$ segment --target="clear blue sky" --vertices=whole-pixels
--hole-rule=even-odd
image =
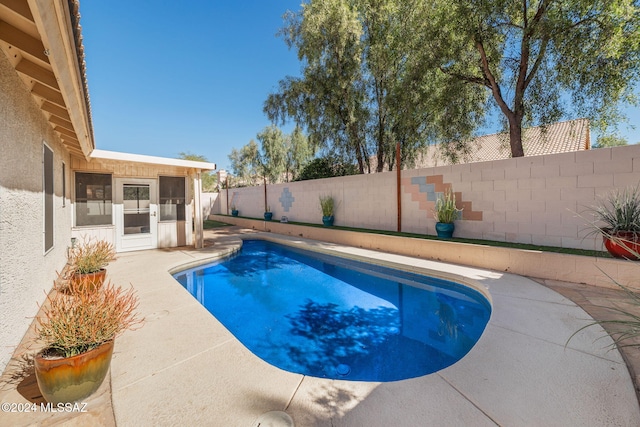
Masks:
[[[228,155],[232,149],[245,145],[270,123],[262,111],[263,104],[269,93],[276,91],[278,82],[287,75],[300,76],[300,64],[294,51],[289,51],[282,38],[275,36],[284,23],[281,16],[288,10],[299,11],[301,0],[203,1],[137,0],[118,4],[108,1],[83,1],[80,8],[96,147],[100,149],[175,158],[181,152],[203,155],[220,168],[229,169]],[[621,133],[631,143],[640,142],[640,109],[628,110],[631,123],[636,125],[635,131],[622,126]],[[487,134],[498,130],[489,128]]]
[[[96,147],[100,149],[175,158],[182,151],[206,156],[220,168],[228,168],[231,149],[245,145],[270,123],[262,111],[263,104],[269,93],[276,91],[279,81],[287,75],[300,75],[300,66],[295,51],[289,51],[283,39],[275,35],[283,25],[282,15],[288,10],[300,10],[300,0],[207,1],[135,1],[117,4],[109,1],[82,1],[80,11]]]

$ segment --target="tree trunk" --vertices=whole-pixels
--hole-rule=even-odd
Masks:
[[[376,172],[381,173],[384,169],[384,157],[383,148],[380,144],[378,147],[377,154],[377,159]],[[390,167],[392,167],[392,163],[390,161]]]
[[[494,98],[503,114],[507,117],[509,125],[510,145],[512,157],[523,157],[524,153],[522,143],[522,120],[524,116],[524,106],[523,102],[526,85],[526,81],[525,77],[528,61],[528,50],[526,52],[526,57],[521,62],[520,74],[515,88],[514,109],[510,109],[502,95],[501,89],[496,79],[489,66],[489,61],[482,42],[480,39],[476,41],[476,46],[481,58],[481,69],[484,75],[484,85],[490,89]],[[528,45],[523,46],[528,49]]]
[[[358,135],[357,124],[353,122],[349,122],[347,126],[348,133],[350,142],[355,150],[356,159],[358,164],[359,171],[360,175],[365,173],[365,168],[366,160],[363,151],[361,143],[359,142]]]
[[[515,114],[508,115],[509,129],[510,145],[512,157],[523,157],[524,153],[522,141],[522,117]]]

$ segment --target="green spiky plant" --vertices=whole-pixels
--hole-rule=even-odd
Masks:
[[[328,217],[333,216],[334,212],[335,204],[333,197],[329,196],[320,196],[319,199],[321,209],[323,216]]]
[[[459,211],[456,207],[456,201],[455,194],[449,189],[439,196],[436,202],[435,207],[433,211],[434,217],[437,222],[444,223],[453,223],[457,216]]]
[[[604,232],[608,235],[623,231],[640,233],[640,185],[636,187],[628,187],[621,190],[617,189],[611,192],[601,200],[599,204],[593,208],[591,210],[596,220],[604,223],[606,226],[597,226],[594,232]]]

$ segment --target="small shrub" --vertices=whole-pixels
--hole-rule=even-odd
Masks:
[[[108,282],[100,292],[87,291],[87,286],[82,289],[73,289],[70,295],[60,292],[54,292],[47,296],[43,309],[43,315],[37,319],[37,336],[45,344],[46,354],[50,356],[71,357],[91,350],[106,342],[114,339],[126,330],[134,327],[142,322],[135,312],[138,305],[138,299],[132,287],[126,291]]]
[[[93,240],[89,239],[79,244],[70,250],[69,261],[72,273],[86,274],[96,272],[104,268],[112,261],[116,260],[116,253],[112,244],[103,240]]]

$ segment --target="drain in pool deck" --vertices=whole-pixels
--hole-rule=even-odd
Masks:
[[[294,427],[294,423],[291,417],[287,413],[280,411],[271,411],[261,415],[255,422],[252,427]]]

